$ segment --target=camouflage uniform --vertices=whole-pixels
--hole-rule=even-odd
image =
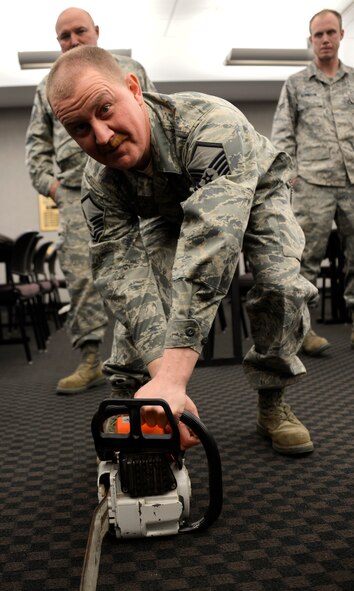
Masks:
[[[70,297],[70,309],[67,325],[73,347],[80,347],[86,341],[102,341],[107,323],[107,316],[102,299],[93,284],[88,247],[89,236],[82,212],[80,199],[82,175],[87,156],[55,117],[46,98],[46,76],[37,88],[26,138],[26,162],[33,185],[38,192],[48,196],[50,187],[57,178],[62,182],[56,193],[56,201],[59,208],[62,238],[60,250],[58,251],[61,268],[65,277]],[[140,63],[125,56],[121,56],[117,59],[124,73],[132,72],[136,74],[144,90],[155,91],[154,86],[148,78],[144,69]]]
[[[299,274],[304,237],[290,207],[288,187],[284,182],[290,159],[285,153],[276,151],[266,138],[258,134],[238,109],[222,99],[192,92],[173,95],[144,94],[151,124],[152,170],[139,172],[110,169],[89,158],[83,177],[83,208],[91,234],[90,247],[95,284],[122,326],[121,346],[113,350],[106,367],[111,373],[140,377],[148,363],[161,356],[165,348],[188,347],[201,353],[220,302],[227,295],[242,248],[246,253],[257,283],[248,296],[248,308],[254,345],[245,357],[244,364],[253,388],[284,387],[306,371],[297,354],[309,323],[307,301],[317,295],[317,289]],[[138,216],[146,220],[140,228]]]
[[[329,79],[312,63],[305,69],[289,77],[283,86],[274,118],[271,138],[277,149],[286,151],[292,157],[294,169],[292,176],[298,176],[293,197],[293,210],[306,236],[306,244],[302,261],[302,274],[312,282],[316,282],[334,220],[337,225],[347,263],[346,286],[344,296],[349,307],[354,306],[354,126],[354,69],[341,64],[334,78]]]

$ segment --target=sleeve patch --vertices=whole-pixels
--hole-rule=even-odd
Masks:
[[[230,170],[227,158],[222,144],[214,144],[201,142],[197,142],[191,162],[188,168],[190,174],[194,182],[194,185],[196,189],[200,188],[219,177],[228,174]]]
[[[104,208],[95,201],[90,193],[89,193],[82,198],[82,208],[89,230],[93,242],[99,242],[104,230]]]

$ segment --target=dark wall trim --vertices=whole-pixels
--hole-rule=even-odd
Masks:
[[[159,92],[168,94],[175,92],[179,92],[190,90],[216,95],[231,101],[267,101],[278,100],[283,81],[194,81],[160,82],[156,81],[155,83]],[[21,87],[8,87],[0,88],[0,108],[12,108],[32,106],[35,90],[35,86],[25,86]]]

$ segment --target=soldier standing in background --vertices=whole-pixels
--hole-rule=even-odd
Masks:
[[[165,95],[142,92],[137,78],[131,74],[124,76],[112,56],[99,47],[81,47],[61,56],[48,76],[47,95],[54,112],[69,133],[90,157],[84,171],[82,204],[91,234],[90,250],[95,283],[125,333],[111,369],[116,375],[115,396],[121,397],[123,389],[129,396],[166,399],[177,420],[184,409],[197,411],[187,394],[187,385],[207,338],[220,302],[227,294],[243,247],[255,279],[255,285],[249,292],[247,305],[254,345],[244,358],[244,367],[252,387],[258,391],[257,431],[272,440],[274,450],[284,454],[300,454],[314,450],[310,434],[284,401],[284,390],[307,371],[297,355],[309,325],[308,302],[317,296],[317,288],[299,274],[304,237],[290,206],[290,191],[284,180],[288,173],[289,155],[276,150],[266,138],[258,134],[238,109],[223,99],[192,92]],[[142,413],[147,423],[165,425],[166,418],[161,408],[145,406]]]
[[[315,55],[314,60],[307,68],[289,77],[283,86],[275,114],[271,138],[276,148],[288,152],[293,161],[292,181],[293,189],[293,210],[305,234],[306,243],[302,259],[301,273],[316,285],[321,262],[325,256],[329,236],[335,220],[346,261],[346,283],[344,297],[354,319],[354,127],[354,69],[341,63],[338,57],[339,46],[344,34],[341,16],[337,11],[325,9],[314,15],[310,21],[310,41]],[[304,339],[303,351],[310,355],[319,355],[330,346],[329,342],[311,329]],[[354,350],[354,327],[351,336],[351,346]]]
[[[73,348],[81,351],[81,363],[72,375],[60,379],[57,387],[57,393],[62,394],[79,392],[100,384],[105,380],[103,375],[99,348],[104,336],[108,320],[102,299],[93,284],[88,247],[89,235],[82,211],[80,198],[82,176],[87,157],[53,114],[46,98],[46,76],[37,87],[30,121],[26,137],[26,162],[33,185],[38,192],[53,199],[59,209],[61,229],[61,244],[58,254],[61,268],[65,278],[70,298],[70,308],[67,321],[67,327]],[[99,34],[99,27],[95,25],[90,14],[80,8],[68,8],[59,15],[56,24],[57,38],[63,53],[82,45],[97,45]],[[123,71],[136,73],[143,90],[155,91],[155,87],[149,79],[140,63],[125,56],[116,57]]]

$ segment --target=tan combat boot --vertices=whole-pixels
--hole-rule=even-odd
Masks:
[[[98,344],[87,344],[85,343],[81,349],[82,361],[75,371],[70,375],[61,379],[58,383],[56,390],[57,394],[69,394],[82,392],[88,389],[104,383],[106,379],[102,371],[102,365],[98,350]]]
[[[307,333],[304,339],[302,346],[302,351],[306,354],[310,356],[319,356],[326,350],[331,346],[327,339],[318,335],[311,329]]]
[[[110,377],[111,385],[111,394],[110,398],[115,399],[132,399],[136,391],[140,388],[141,384],[138,380],[134,378],[129,376],[125,377],[118,377],[114,375]]]
[[[140,383],[136,379],[127,376],[126,378],[113,375],[110,379],[112,385],[112,389],[110,398],[119,400],[120,399],[133,399],[135,392],[140,388]],[[104,433],[112,433],[116,432],[116,417],[112,416],[107,419],[104,423],[103,428]]]
[[[314,448],[309,432],[305,426],[300,422],[291,410],[290,406],[283,401],[283,390],[259,390],[258,406],[257,427],[258,433],[271,439],[273,449],[282,454],[294,455],[312,452]]]

